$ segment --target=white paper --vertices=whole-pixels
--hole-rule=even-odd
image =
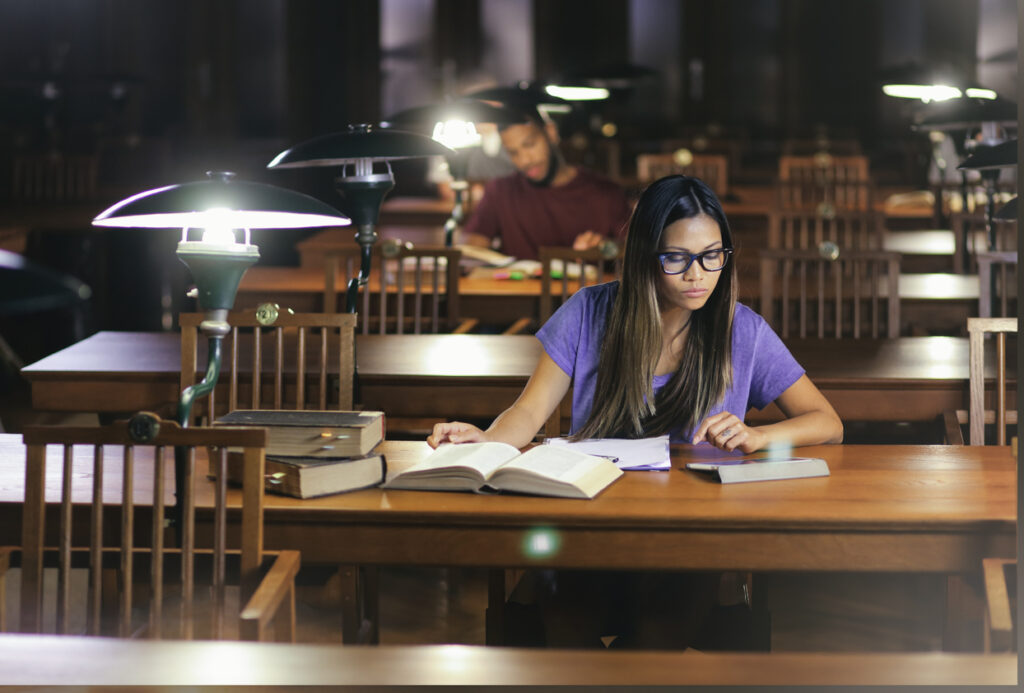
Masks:
[[[668,434],[658,437],[635,439],[601,438],[572,442],[564,438],[547,439],[546,444],[565,447],[589,454],[610,458],[623,470],[665,470],[671,468],[671,463]]]

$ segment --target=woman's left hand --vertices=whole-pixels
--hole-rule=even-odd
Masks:
[[[745,453],[750,453],[762,449],[767,442],[767,437],[756,429],[748,426],[740,419],[730,412],[722,412],[706,418],[698,427],[692,441],[695,444],[706,441],[717,448],[728,451],[740,450]]]

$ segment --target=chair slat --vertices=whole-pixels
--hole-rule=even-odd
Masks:
[[[56,616],[56,632],[62,634],[69,632],[70,585],[71,567],[72,501],[72,484],[73,446],[65,445],[63,450],[59,537],[59,559]],[[90,591],[90,606],[92,596]]]
[[[127,638],[131,633],[131,622],[134,582],[134,550],[135,542],[134,505],[134,447],[125,446],[122,453],[121,516],[121,534],[119,567],[121,574],[121,592],[119,606],[119,623],[118,632],[120,637]]]

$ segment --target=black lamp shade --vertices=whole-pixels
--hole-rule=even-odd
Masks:
[[[580,86],[618,90],[629,89],[635,87],[639,83],[658,74],[656,70],[646,66],[628,63],[614,63],[581,70],[567,72],[549,80],[549,84],[564,86]]]
[[[202,228],[227,222],[230,228],[298,228],[348,225],[350,220],[332,207],[310,196],[294,191],[266,184],[231,180],[230,175],[209,180],[168,186],[139,193],[112,206],[94,219],[92,224],[102,226],[148,228]]]
[[[91,296],[91,290],[87,285],[72,277],[34,264],[18,254],[0,249],[0,316],[6,316],[44,311],[62,307],[87,299]]]
[[[426,105],[403,110],[388,117],[384,122],[390,127],[433,127],[435,123],[451,120],[460,120],[476,123],[491,123],[501,126],[527,122],[526,114],[514,108],[492,105],[479,100],[466,98],[448,102]]]
[[[452,150],[440,143],[421,134],[386,128],[377,128],[371,125],[350,125],[347,130],[318,137],[296,145],[277,155],[267,166],[272,169],[347,165],[360,160],[383,161],[409,158],[450,155]]]
[[[993,146],[979,146],[956,168],[961,169],[991,169],[1016,166],[1018,161],[1017,152],[1018,140],[1012,139]]]
[[[994,218],[1005,221],[1018,221],[1018,196],[1011,199],[994,214]]]
[[[983,122],[995,122],[1016,126],[1017,118],[1017,106],[1015,102],[999,98],[995,99],[978,99],[962,98],[930,104],[927,114],[913,127],[918,130],[960,130],[976,128]]]

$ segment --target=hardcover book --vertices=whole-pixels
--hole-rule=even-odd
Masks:
[[[384,437],[384,414],[378,411],[265,410],[235,410],[219,418],[214,425],[234,425],[266,427],[268,432],[267,456],[281,456],[325,458],[360,457],[367,455]]]

